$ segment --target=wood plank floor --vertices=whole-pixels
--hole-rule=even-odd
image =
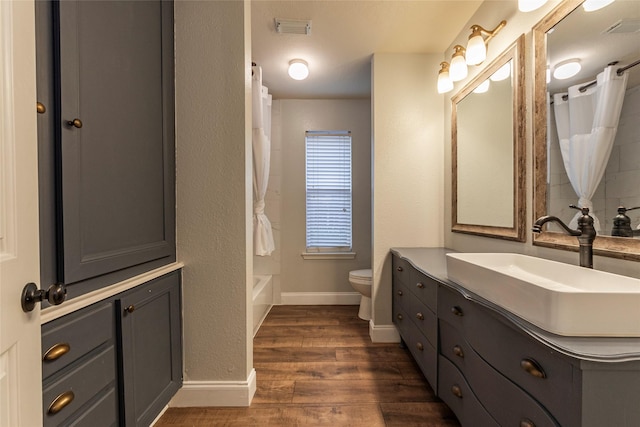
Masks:
[[[257,378],[257,390],[250,408],[169,408],[157,423],[155,427],[196,426],[378,426],[429,427],[460,426],[455,417],[448,407],[437,398],[407,351],[396,344],[372,344],[368,334],[368,323],[357,317],[358,306],[274,306],[262,325],[254,340],[254,362]]]

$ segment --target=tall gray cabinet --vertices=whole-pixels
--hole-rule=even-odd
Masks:
[[[173,1],[36,1],[41,260],[41,288],[58,282],[66,286],[67,299],[74,299],[175,262],[175,183]],[[45,425],[148,425],[182,384],[180,272],[176,271],[103,300],[43,325],[43,353],[43,375],[43,404]]]

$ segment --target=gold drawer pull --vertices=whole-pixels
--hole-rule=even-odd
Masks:
[[[402,290],[398,290],[397,293],[400,297],[401,296],[403,295],[403,291]]]
[[[461,398],[463,397],[461,388],[456,384],[455,384],[451,387],[451,391],[453,395],[459,398]]]
[[[416,346],[419,351],[423,351],[424,349],[424,347],[422,343],[418,342],[417,342]]]
[[[397,314],[397,316],[398,320],[402,320],[403,318],[402,314]]]
[[[395,269],[399,272],[402,272],[403,270],[404,269],[400,266],[399,266]]]
[[[44,104],[40,102],[37,102],[36,105],[37,108],[36,109],[38,114],[43,114],[46,112],[46,108]]]
[[[534,423],[531,420],[527,419],[522,419],[520,423],[520,427],[536,427]]]
[[[464,314],[462,310],[459,306],[453,306],[451,309],[451,311],[454,315],[462,317]]]
[[[73,401],[75,396],[73,391],[66,391],[57,396],[52,402],[49,406],[48,411],[48,415],[55,415],[68,405]]]
[[[43,361],[49,362],[56,360],[64,355],[70,351],[70,345],[67,343],[56,343],[44,353],[43,357]]]
[[[416,284],[417,288],[421,289],[425,288],[425,285],[423,283],[419,282],[417,283]]]
[[[539,363],[532,359],[525,358],[521,360],[520,364],[521,368],[531,375],[535,377],[545,379],[546,375],[543,369]]]
[[[424,315],[422,313],[418,312],[417,314],[416,312],[416,318],[420,320],[424,320]]]
[[[464,358],[464,353],[462,349],[459,345],[455,345],[453,348],[453,354],[461,358]]]

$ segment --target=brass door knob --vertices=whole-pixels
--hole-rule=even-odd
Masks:
[[[72,119],[74,120],[68,121],[67,120],[67,124],[69,127],[82,128],[83,124],[81,120],[77,118]]]

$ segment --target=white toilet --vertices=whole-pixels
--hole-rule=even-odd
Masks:
[[[358,316],[360,318],[364,320],[370,320],[371,316],[372,269],[364,269],[360,270],[349,271],[349,281],[355,290],[362,294]]]

